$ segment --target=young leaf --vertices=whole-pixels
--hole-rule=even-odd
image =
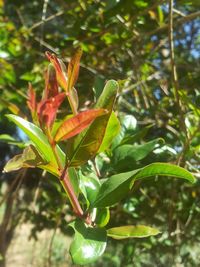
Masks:
[[[58,95],[58,85],[56,77],[56,72],[52,64],[49,64],[47,72],[45,74],[45,88],[43,98],[43,100],[45,100],[51,97]]]
[[[46,129],[51,129],[53,125],[56,115],[57,111],[59,107],[63,101],[65,97],[65,93],[61,93],[57,95],[48,99],[41,101],[38,106],[38,116],[41,127]]]
[[[77,80],[79,72],[80,63],[80,59],[82,55],[82,49],[80,48],[78,48],[73,56],[70,61],[68,65],[68,70],[67,74],[68,78],[68,85],[67,92],[69,92],[74,86]]]
[[[105,114],[106,114],[106,110],[102,109],[92,109],[94,110],[90,110],[84,111],[73,117],[68,119],[61,124],[57,131],[54,139],[57,142],[61,140],[65,140],[70,138],[80,133],[94,121],[94,119]]]
[[[28,96],[27,104],[32,114],[36,113],[37,109],[36,95],[35,91],[32,86],[31,83],[29,83]]]
[[[104,228],[93,228],[85,225],[83,221],[78,220],[68,225],[74,228],[75,234],[74,239],[71,244],[70,249],[70,253],[74,264],[78,264],[83,265],[91,263],[97,260],[103,253],[106,247],[106,242],[107,238],[106,231]]]
[[[68,92],[71,102],[71,103],[75,109],[77,111],[79,104],[79,100],[77,92],[75,88],[74,87]]]
[[[158,229],[142,225],[132,226],[134,225],[130,225],[126,226],[123,226],[111,228],[107,230],[107,234],[108,236],[113,238],[114,239],[118,239],[118,240],[130,238],[142,238],[152,236],[154,236],[160,233],[160,232]]]
[[[143,168],[136,170],[115,175],[112,176],[105,181],[102,185],[100,189],[96,199],[93,205],[95,207],[103,207],[110,206],[118,202],[127,195],[136,180],[138,180],[155,176],[163,176],[179,178],[184,179],[192,183],[195,183],[195,178],[191,173],[184,169],[178,166],[170,164],[164,163],[155,163],[148,165]]]
[[[113,107],[117,93],[118,89],[118,85],[116,81],[110,79],[106,84],[102,93],[95,107],[96,108],[100,108],[107,109],[108,113],[100,117],[96,118],[89,128],[76,137],[69,143],[67,151],[67,155],[71,166],[79,166],[83,164],[96,155],[100,147],[102,142],[105,135],[106,129]]]
[[[47,52],[45,53],[50,62],[52,63],[55,69],[56,73],[57,80],[60,86],[67,92],[68,88],[68,80],[66,67],[64,63],[59,59],[57,58],[55,54],[51,54],[50,52]]]
[[[38,152],[36,148],[32,145],[30,145],[24,149],[23,153],[15,156],[7,162],[7,163],[4,168],[4,172],[16,171],[22,168],[33,168],[38,166],[47,164],[47,163]]]
[[[10,114],[5,116],[9,117],[7,118],[10,119],[12,121],[19,127],[23,130],[25,134],[27,134],[30,139],[34,144],[38,151],[43,155],[46,160],[46,161],[50,162],[53,168],[57,169],[57,163],[51,147],[48,141],[46,136],[43,133],[40,128],[39,128],[35,125],[15,115]],[[57,146],[57,151],[62,162],[64,167],[65,161],[65,155],[61,149]]]

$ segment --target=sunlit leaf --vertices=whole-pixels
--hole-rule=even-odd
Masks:
[[[57,111],[59,107],[63,101],[65,97],[65,93],[61,93],[53,97],[47,99],[40,102],[38,106],[38,116],[40,124],[42,128],[47,128],[51,129],[53,125],[56,115]]]
[[[23,130],[25,134],[27,134],[30,139],[34,144],[37,149],[45,158],[49,163],[52,166],[47,169],[52,171],[51,172],[57,173],[57,163],[51,147],[48,141],[46,136],[43,133],[40,128],[39,128],[35,125],[15,115],[9,114],[11,115],[6,115],[9,119],[10,120],[12,121],[19,127]],[[63,166],[64,166],[65,160],[65,155],[61,149],[57,146],[56,148]]]
[[[51,54],[50,52],[46,52],[46,55],[49,60],[53,65],[55,69],[56,73],[57,80],[60,86],[67,92],[68,86],[68,80],[66,67],[62,60],[58,59],[55,54]]]
[[[106,129],[113,107],[117,93],[118,89],[118,85],[116,81],[110,79],[106,84],[102,93],[95,106],[98,110],[100,108],[107,109],[108,113],[100,117],[96,118],[89,128],[84,131],[79,135],[72,140],[68,145],[67,150],[67,155],[71,166],[78,166],[83,164],[96,155],[100,147],[102,142],[105,135]]]
[[[58,129],[55,136],[55,141],[57,142],[61,140],[65,140],[70,138],[76,135],[81,132],[87,127],[94,121],[94,119],[107,113],[106,110],[102,109],[92,109],[94,110],[90,110],[84,111],[75,116],[64,121]]]
[[[164,163],[154,163],[144,167],[140,169],[114,175],[107,179],[102,185],[97,196],[97,198],[92,206],[99,207],[103,207],[110,206],[116,203],[122,199],[128,194],[132,187],[135,181],[151,177],[160,176],[172,177],[177,178],[184,179],[191,183],[195,183],[195,178],[191,173],[184,169],[178,166],[170,164]]]
[[[56,96],[57,94],[58,96],[58,85],[56,77],[56,72],[52,64],[49,64],[47,71],[45,74],[45,88],[44,92],[43,99],[45,99]]]
[[[83,265],[91,263],[97,260],[103,253],[106,247],[106,242],[107,238],[106,231],[104,228],[93,228],[85,225],[84,222],[78,220],[74,222],[69,225],[74,228],[75,234],[74,239],[71,244],[70,249],[70,254],[72,258],[73,263],[76,264]]]
[[[33,168],[38,166],[47,164],[47,163],[38,152],[36,148],[32,145],[30,145],[24,149],[23,153],[15,156],[7,162],[7,163],[4,168],[4,172],[16,171],[22,168]]]
[[[118,240],[122,239],[133,238],[142,238],[152,236],[154,236],[160,233],[160,232],[158,229],[147,226],[141,225],[134,226],[132,225],[126,225],[128,226],[123,226],[111,228],[107,230],[107,234],[108,236],[113,238],[114,239],[118,239]]]
[[[98,226],[99,227],[103,227],[107,225],[110,219],[110,212],[109,208],[105,207],[101,208],[97,208],[96,211],[96,215],[95,222]]]
[[[69,92],[74,86],[76,82],[78,77],[80,64],[80,60],[82,55],[82,49],[80,48],[78,48],[73,56],[70,61],[68,65],[68,69],[67,73],[68,79],[68,85],[67,92]]]
[[[98,192],[100,188],[100,183],[98,179],[93,177],[88,177],[84,175],[81,173],[79,173],[80,181],[80,189],[84,196],[86,200],[88,208],[92,202],[93,203],[97,196]]]
[[[120,130],[120,124],[118,119],[114,112],[113,111],[109,119],[104,136],[103,140],[102,141],[101,145],[98,151],[98,153],[102,152],[109,148],[112,143],[113,140],[119,132]]]

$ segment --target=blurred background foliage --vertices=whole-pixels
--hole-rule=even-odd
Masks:
[[[67,62],[77,46],[81,46],[84,52],[82,57],[80,75],[76,86],[81,100],[81,107],[92,105],[101,92],[106,80],[111,78],[120,81],[120,90],[115,109],[122,122],[122,132],[109,151],[96,157],[96,164],[102,177],[118,170],[122,172],[157,161],[176,163],[190,170],[196,177],[200,179],[200,89],[200,1],[179,0],[175,1],[173,11],[173,28],[175,61],[178,77],[178,88],[173,85],[171,54],[169,38],[169,2],[162,0],[110,0],[106,1],[94,0],[47,0],[43,1],[37,0],[30,1],[18,0],[0,0],[0,145],[0,164],[1,170],[8,159],[17,153],[27,138],[7,120],[4,115],[9,113],[28,114],[26,104],[28,82],[32,83],[39,95],[44,85],[44,72],[48,63],[44,56],[45,51],[54,52]],[[198,181],[193,187],[181,182],[156,178],[135,186],[133,192],[117,206],[113,208],[109,225],[144,224],[158,227],[162,233],[158,236],[140,240],[110,241],[106,252],[100,260],[92,266],[133,266],[137,267],[162,266],[168,267],[175,266],[182,267],[199,266],[200,261],[199,234],[199,223],[200,213],[199,198],[200,190]],[[55,179],[36,170],[24,170],[10,174],[0,174],[0,247],[1,261],[0,266],[4,266],[7,251],[11,242],[15,237],[15,230],[20,224],[31,223],[31,236],[37,239],[37,234],[44,229],[53,229],[54,236],[58,229],[64,235],[71,235],[67,227],[67,218],[72,218],[64,192]],[[159,142],[162,137],[166,145],[152,149],[139,161],[134,158],[134,146],[155,140]],[[50,260],[42,266],[62,266],[64,253],[60,243],[52,245],[53,240],[49,238],[49,245],[52,251]],[[124,147],[120,150],[116,145],[123,141]],[[130,152],[125,145],[132,145]]]

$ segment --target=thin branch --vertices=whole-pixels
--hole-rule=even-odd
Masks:
[[[180,130],[182,130],[184,134],[186,139],[184,143],[183,144],[183,152],[179,158],[177,159],[177,163],[180,164],[184,157],[185,152],[188,150],[189,146],[189,141],[190,143],[188,136],[187,128],[185,124],[184,112],[183,109],[181,101],[179,95],[179,87],[178,78],[175,60],[174,44],[173,31],[173,0],[169,0],[169,26],[168,24],[169,32],[169,39],[170,55],[171,65],[172,77],[172,81],[175,92],[175,99],[177,107],[179,112],[180,124]]]
[[[37,28],[41,25],[55,18],[64,14],[64,11],[60,11],[56,13],[44,19],[43,19],[40,21],[36,23],[31,27],[28,29],[31,31]]]
[[[174,23],[174,27],[180,26],[181,25],[189,21],[196,19],[198,17],[200,17],[200,11],[199,11],[192,13],[183,17],[179,19],[175,22]],[[151,36],[166,30],[168,29],[168,24],[165,24],[160,27],[150,32],[145,34],[145,36]]]

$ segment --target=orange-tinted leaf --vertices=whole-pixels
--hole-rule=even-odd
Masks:
[[[53,97],[52,97],[46,100],[41,101],[38,106],[38,115],[41,127],[50,128],[51,128],[54,122],[56,115],[56,113],[59,107],[63,101],[65,97],[65,93],[61,93]]]
[[[36,94],[34,89],[33,88],[31,83],[29,83],[28,96],[27,104],[31,112],[37,111],[36,110],[36,105],[37,107],[36,100]]]
[[[56,96],[58,93],[58,85],[56,77],[56,72],[52,64],[49,64],[47,72],[45,74],[45,87],[43,99],[45,99]]]
[[[65,64],[59,59],[57,58],[55,54],[51,54],[50,52],[46,52],[46,55],[49,60],[53,65],[55,69],[56,73],[57,80],[60,86],[66,91],[67,91],[68,87],[68,83],[67,72]]]
[[[77,80],[79,72],[80,63],[80,59],[82,55],[82,49],[80,48],[78,48],[75,53],[73,57],[71,59],[68,65],[68,74],[67,72],[68,80],[68,91],[67,89],[68,93],[74,86]]]
[[[59,128],[55,136],[55,141],[64,140],[68,139],[80,133],[94,121],[94,119],[107,113],[108,112],[104,109],[93,109],[95,110],[90,110],[84,111],[73,117],[63,122],[63,123]]]

